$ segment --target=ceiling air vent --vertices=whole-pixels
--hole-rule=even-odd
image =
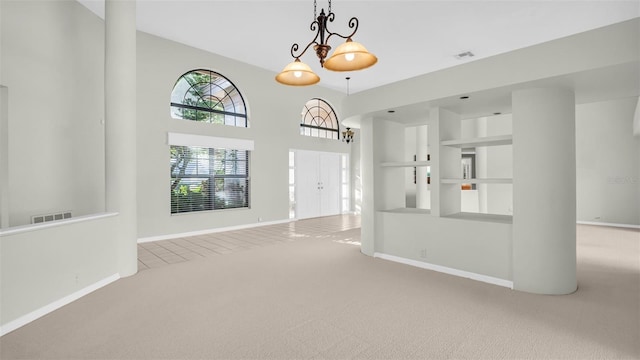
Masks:
[[[475,56],[471,51],[466,51],[461,53],[460,53],[454,56],[455,58],[459,60],[463,60],[468,59]]]

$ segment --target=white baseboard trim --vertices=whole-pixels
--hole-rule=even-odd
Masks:
[[[594,222],[586,221],[577,221],[577,224],[584,225],[604,226],[611,227],[629,228],[632,229],[640,229],[640,225],[623,224],[613,223]]]
[[[282,220],[263,222],[233,226],[217,228],[208,229],[196,231],[163,235],[140,238],[136,241],[139,243],[143,243],[166,240],[183,237],[195,236],[208,234],[213,233],[246,229],[251,228],[273,225],[291,222],[297,220],[293,219],[285,219],[287,220]]]
[[[400,257],[381,253],[374,253],[374,258],[379,258],[404,264],[447,274],[470,279],[513,289],[513,282],[511,281],[461,270],[410,259]]]
[[[119,274],[115,274],[108,277],[71,294],[49,304],[8,323],[0,326],[0,337],[5,335],[19,328],[72,302],[113,282],[121,278]]]

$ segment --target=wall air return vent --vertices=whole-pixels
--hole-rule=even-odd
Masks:
[[[66,212],[62,212],[42,215],[36,215],[31,217],[31,222],[32,224],[36,224],[59,220],[68,219],[72,217],[72,215],[71,211],[64,211]]]

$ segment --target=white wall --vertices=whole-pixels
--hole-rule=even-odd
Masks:
[[[638,97],[633,97],[576,106],[577,188],[577,221],[640,225],[640,138],[633,136],[633,128],[634,114]]]
[[[511,254],[512,224],[442,218],[423,214],[383,212],[377,212],[377,221],[384,224],[381,236],[384,240],[384,247],[376,247],[376,252],[460,270],[504,280],[512,280],[510,265]]]
[[[137,107],[138,115],[138,234],[140,238],[195,231],[222,227],[256,223],[260,217],[265,221],[288,220],[288,153],[290,149],[297,149],[348,153],[353,145],[334,140],[315,138],[299,135],[300,114],[305,102],[314,97],[320,97],[329,102],[340,117],[340,104],[344,94],[317,86],[305,87],[286,87],[275,82],[274,73],[234,61],[230,59],[144,33],[138,33],[138,55]],[[224,210],[174,215],[170,215],[169,186],[169,147],[166,140],[167,132],[188,133],[211,136],[250,139],[255,142],[255,151],[251,152],[250,170],[251,182],[250,209]],[[241,92],[247,104],[250,128],[241,128],[174,119],[170,115],[170,95],[176,80],[185,72],[201,68],[216,71],[231,80]]]
[[[442,146],[431,147],[432,174],[436,180],[432,185],[432,192],[435,196],[430,210],[405,208],[406,186],[406,170],[401,167],[380,167],[379,162],[407,161],[407,155],[412,156],[416,146],[407,137],[415,139],[415,132],[398,123],[378,118],[374,118],[363,121],[363,168],[368,169],[370,176],[364,178],[364,190],[368,191],[362,218],[361,251],[366,254],[387,258],[402,258],[403,262],[424,263],[442,271],[443,267],[474,273],[478,278],[489,277],[508,284],[511,279],[511,237],[512,227],[509,221],[490,221],[466,220],[438,216],[459,212],[461,200],[459,185],[447,185],[444,196],[438,192],[440,170],[445,177],[457,178],[461,175],[459,148],[444,155],[447,164],[441,164]],[[440,144],[442,139],[458,138],[463,131],[467,137],[475,137],[461,129],[459,118],[452,112],[437,108],[431,110],[428,134],[432,143]],[[413,152],[407,142],[414,146]],[[406,146],[397,146],[404,141]]]
[[[640,57],[640,45],[638,27],[640,23],[640,17],[631,20],[494,56],[418,76],[350,95],[343,105],[343,110],[346,116],[356,119],[367,114],[408,105],[423,104],[429,101],[490,89],[496,89],[537,80],[627,64],[637,63]],[[541,59],[553,59],[553,61],[541,61]],[[452,81],[452,79],[463,79],[463,81]]]
[[[104,22],[75,1],[4,1],[0,3],[1,29],[0,85],[8,100],[2,103],[3,120],[1,149],[8,159],[0,189],[8,189],[8,201],[3,201],[2,218],[8,202],[9,227],[0,230],[1,298],[0,324],[3,328],[43,310],[117,274],[118,257],[115,251],[114,228],[117,224],[117,214],[72,223],[64,221],[46,226],[21,226],[29,223],[31,215],[70,210],[77,216],[103,213],[105,196],[104,107]],[[288,219],[288,149],[293,148],[346,153],[351,145],[339,141],[299,136],[300,112],[306,101],[315,96],[329,101],[340,116],[340,104],[343,94],[316,86],[305,88],[284,87],[275,82],[273,73],[149,35],[140,33],[138,40],[137,116],[138,156],[138,182],[130,185],[138,187],[139,235],[144,236],[162,235],[257,222],[259,216],[266,221]],[[167,131],[255,140],[255,148],[251,160],[251,209],[170,216],[169,206],[169,148],[167,144]],[[175,81],[185,72],[198,68],[207,68],[224,74],[238,86],[248,104],[250,128],[234,128],[171,119],[169,109],[170,94]]]
[[[0,326],[5,327],[10,323],[14,322],[47,306],[109,277],[118,276],[116,248],[113,239],[114,229],[117,223],[115,214],[103,214],[96,218],[78,218],[53,224],[31,226],[26,229],[15,228],[0,231],[0,243],[2,251],[0,253],[0,302],[2,306],[0,313]]]
[[[286,87],[275,82],[274,73],[140,32],[138,38],[138,111],[138,182],[130,186],[138,186],[139,238],[257,222],[260,216],[264,221],[288,219],[287,155],[290,148],[348,153],[350,145],[339,141],[299,136],[300,112],[307,100],[315,96],[327,100],[340,116],[341,93],[316,86],[302,88]],[[10,226],[29,224],[32,215],[70,210],[77,216],[104,211],[104,127],[102,123],[104,111],[104,22],[75,1],[2,1],[2,67],[0,85],[6,86],[11,95],[8,108],[9,148],[9,202]],[[170,216],[169,199],[169,150],[165,137],[169,131],[255,140],[255,149],[251,158],[251,209]],[[241,91],[248,105],[250,128],[237,128],[171,119],[169,109],[169,99],[174,82],[184,73],[197,68],[211,69],[229,78]]]
[[[117,214],[82,220],[82,215],[104,212],[105,181],[104,162],[104,130],[102,122],[104,111],[104,22],[74,1],[1,1],[0,6],[1,39],[0,60],[0,84],[3,90],[1,148],[3,152],[2,201],[3,228],[0,232],[0,300],[2,307],[0,318],[3,333],[51,310],[51,303],[57,303],[102,281],[106,278],[117,276],[117,258],[113,236]],[[30,226],[31,215],[71,210],[75,219],[44,225]]]
[[[102,122],[104,111],[103,91],[104,83],[104,33],[103,22],[75,1],[1,1],[1,21],[2,47],[0,63],[0,85],[6,86],[10,95],[8,105],[8,150],[9,226],[29,224],[32,215],[71,211],[77,216],[104,211],[104,130]]]

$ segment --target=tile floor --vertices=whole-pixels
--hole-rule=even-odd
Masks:
[[[138,267],[140,271],[150,268],[154,268],[205,257],[219,256],[262,246],[268,246],[280,243],[294,241],[310,237],[328,236],[332,233],[360,227],[360,216],[347,214],[294,221],[287,223],[264,226],[240,230],[213,233],[138,244]]]

